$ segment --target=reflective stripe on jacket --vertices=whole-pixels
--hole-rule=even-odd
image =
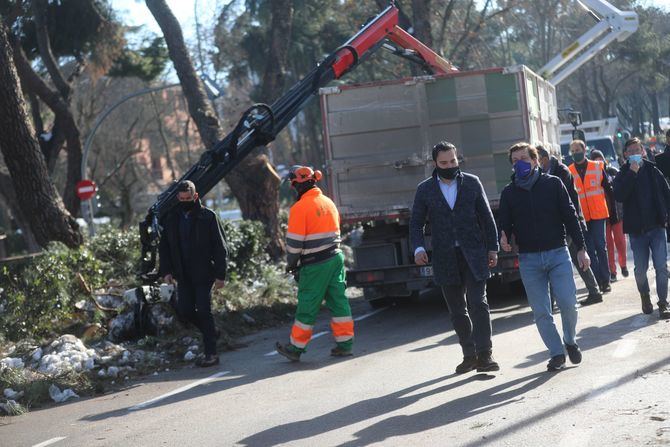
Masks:
[[[574,163],[568,166],[574,178],[574,183],[579,197],[580,205],[583,214],[586,221],[605,219],[609,217],[606,194],[602,186],[604,163],[597,161],[587,160],[587,167],[583,182],[578,172]]]
[[[311,255],[328,252],[338,248],[340,241],[339,213],[335,205],[318,187],[314,187],[303,194],[300,199],[290,209],[287,234],[287,250],[288,256],[287,260],[289,267],[295,267],[302,257],[302,265],[306,264],[305,260],[307,255]]]

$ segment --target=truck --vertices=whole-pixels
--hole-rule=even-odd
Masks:
[[[579,4],[597,23],[543,66],[538,74],[524,66],[451,73],[393,81],[320,89],[325,153],[329,190],[340,211],[343,222],[362,226],[362,235],[353,239],[354,267],[348,273],[348,284],[363,288],[364,295],[374,307],[400,297],[415,297],[422,291],[434,286],[432,265],[420,266],[414,264],[414,254],[409,239],[409,216],[416,185],[432,173],[431,147],[442,139],[456,145],[462,157],[461,169],[480,177],[495,217],[498,209],[500,193],[510,180],[511,170],[506,148],[519,141],[543,145],[551,154],[561,157],[559,123],[555,87],[614,40],[624,41],[638,28],[638,17],[634,11],[621,11],[605,0],[579,0]],[[519,280],[518,259],[515,253],[500,252],[498,266],[492,272],[494,280],[507,286]],[[430,225],[425,228],[427,250],[430,258]]]
[[[462,170],[480,177],[495,217],[498,209],[500,193],[509,182],[512,172],[507,150],[514,142],[525,141],[542,145],[553,154],[560,155],[555,87],[524,65],[410,78],[384,82],[323,88],[320,92],[328,190],[340,212],[342,222],[363,228],[362,233],[353,243],[354,266],[348,273],[348,285],[363,288],[364,295],[373,307],[397,298],[417,296],[420,291],[434,287],[432,265],[420,266],[414,264],[414,253],[409,240],[409,218],[417,184],[432,174],[431,148],[439,141],[446,140],[457,146]],[[519,279],[517,254],[500,252],[498,265],[493,271],[493,280],[507,285]],[[426,244],[429,258],[432,252],[428,225]]]
[[[604,119],[587,121],[581,123],[578,127],[584,134],[588,150],[600,150],[608,161],[615,167],[619,168],[619,155],[623,149],[621,142],[623,133],[621,126],[617,117],[609,117]],[[560,124],[560,140],[562,157],[567,164],[573,163],[569,151],[569,146],[572,139],[572,132],[574,127],[571,123]]]

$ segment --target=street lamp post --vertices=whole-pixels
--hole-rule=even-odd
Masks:
[[[86,174],[87,158],[96,132],[102,123],[108,116],[113,111],[119,106],[130,99],[143,95],[179,86],[182,84],[176,83],[161,86],[143,89],[123,97],[98,116],[91,131],[85,141],[82,158],[81,167],[81,178],[85,180]],[[94,215],[93,198],[81,202],[81,212],[84,217],[88,219],[89,229],[89,236],[95,236],[95,230],[93,222]]]

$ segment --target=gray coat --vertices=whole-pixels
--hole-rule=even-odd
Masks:
[[[483,187],[477,176],[461,173],[456,179],[458,186],[457,197],[453,211],[449,206],[439,186],[435,171],[432,176],[418,185],[414,201],[410,223],[410,236],[413,248],[425,247],[424,230],[427,218],[431,223],[432,259],[435,281],[440,286],[461,284],[454,242],[457,241],[475,279],[481,281],[488,279],[490,275],[488,264],[488,251],[498,251],[498,238],[496,225]]]

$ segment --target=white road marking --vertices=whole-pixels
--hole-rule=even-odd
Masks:
[[[32,447],[45,447],[54,444],[63,440],[67,438],[65,437],[56,437],[51,439],[50,439],[35,445]]]
[[[631,355],[635,351],[638,341],[639,340],[633,339],[622,339],[617,342],[617,347],[613,353],[611,357],[618,358],[625,358]]]
[[[379,313],[383,311],[388,309],[388,307],[382,307],[384,308],[377,309],[373,311],[358,317],[354,319],[355,322],[363,320]]]
[[[360,316],[353,319],[354,322],[357,322],[363,320],[381,312],[389,308],[388,307],[384,307]],[[311,340],[313,340],[329,333],[328,331],[324,331],[316,334],[312,336]],[[279,354],[274,350],[263,355],[266,357],[274,356]]]
[[[222,371],[217,373],[172,391],[134,406],[129,408],[128,411],[134,411],[142,409],[152,405],[158,402],[167,398],[183,392],[196,387],[200,385],[205,384],[215,379],[223,376],[230,373],[230,371]]]

